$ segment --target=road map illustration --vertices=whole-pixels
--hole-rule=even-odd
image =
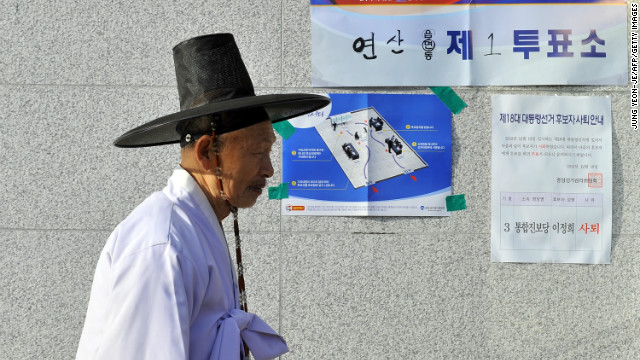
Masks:
[[[389,124],[379,112],[373,107],[366,108],[332,116],[326,121],[314,126],[355,189],[370,185],[398,176],[410,173],[429,166],[413,149]]]
[[[282,144],[282,184],[288,184],[288,197],[281,202],[281,210],[283,215],[342,216],[450,216],[446,209],[446,197],[451,194],[451,111],[437,96],[421,94],[336,94],[330,93],[331,103],[327,107],[288,121],[295,130]]]

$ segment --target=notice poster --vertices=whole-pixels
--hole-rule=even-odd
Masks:
[[[536,262],[606,264],[610,263],[612,212],[612,157],[611,102],[609,97],[567,96],[524,96],[494,95],[492,101],[492,195],[491,260],[497,262]]]
[[[445,199],[451,192],[451,112],[435,95],[378,94],[329,94],[332,102],[328,107],[307,115],[289,121],[297,130],[283,144],[283,183],[287,183],[289,197],[282,201],[282,215],[373,216],[448,216]]]
[[[320,87],[355,86],[455,86],[556,85],[626,85],[628,81],[627,34],[627,3],[623,0],[500,0],[311,0],[312,58],[312,85]]]

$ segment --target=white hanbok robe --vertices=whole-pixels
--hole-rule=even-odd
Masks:
[[[205,195],[187,171],[179,169],[173,173],[164,189],[151,195],[130,214],[111,234],[98,261],[85,322],[77,353],[76,359],[160,360],[165,359],[239,359],[242,355],[242,339],[246,342],[256,359],[277,357],[288,350],[282,338],[258,317],[239,310],[238,293],[234,268],[231,262],[224,234],[215,214]]]

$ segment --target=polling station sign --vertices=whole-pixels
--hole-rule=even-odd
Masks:
[[[552,1],[494,0],[311,0],[312,48],[312,84],[317,87],[404,86],[609,85],[626,85],[628,80],[627,35],[627,3],[620,0],[556,0]]]

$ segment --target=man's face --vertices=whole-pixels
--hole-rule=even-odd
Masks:
[[[220,155],[220,165],[223,174],[222,179],[224,191],[231,205],[241,208],[245,208],[253,206],[266,185],[266,179],[272,176],[274,172],[269,154],[276,139],[270,121],[263,122],[223,135],[223,144]]]

